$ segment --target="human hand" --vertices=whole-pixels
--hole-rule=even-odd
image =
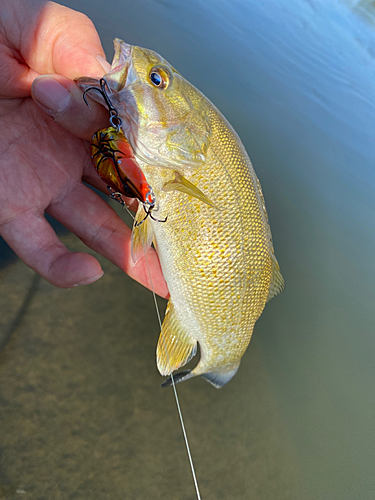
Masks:
[[[93,102],[90,109],[84,104],[81,92],[72,79],[79,76],[103,76],[106,63],[98,35],[91,21],[84,15],[54,3],[41,0],[0,0],[0,130],[0,234],[21,259],[55,286],[66,287],[90,283],[100,278],[102,274],[101,266],[94,257],[82,252],[72,253],[62,244],[44,216],[46,211],[79,237],[85,244],[110,260],[139,282],[150,288],[151,284],[145,258],[140,259],[135,266],[130,255],[130,230],[107,203],[82,182],[86,182],[106,192],[106,187],[97,175],[91,161],[88,142],[96,130],[109,126],[108,112],[101,106]],[[155,292],[164,297],[169,295],[155,250],[150,249],[147,256]]]

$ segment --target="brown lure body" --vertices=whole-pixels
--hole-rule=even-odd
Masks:
[[[96,132],[92,138],[91,149],[92,159],[98,174],[107,185],[113,197],[121,202],[121,195],[132,198],[137,198],[143,203],[147,202],[147,197],[151,189],[133,154],[131,146],[121,131],[117,131],[113,126],[106,129],[101,129]]]

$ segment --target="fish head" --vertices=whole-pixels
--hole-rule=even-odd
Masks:
[[[210,128],[207,113],[207,100],[199,91],[180,75],[178,71],[156,52],[136,46],[132,46],[116,38],[114,42],[115,54],[111,69],[104,77],[110,89],[110,99],[123,121],[123,131],[130,143],[137,158],[151,165],[182,170],[198,167],[205,162],[210,138]]]

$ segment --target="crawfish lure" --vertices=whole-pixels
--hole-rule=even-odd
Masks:
[[[143,205],[146,215],[139,225],[149,216],[154,220],[165,222],[154,218],[151,213],[155,206],[156,199],[152,188],[148,183],[132,152],[132,148],[121,130],[122,122],[117,110],[112,104],[106,91],[107,82],[103,77],[100,81],[100,89],[96,87],[90,87],[85,90],[83,97],[85,103],[89,106],[86,97],[87,92],[92,91],[96,91],[100,93],[108,107],[110,114],[110,127],[98,130],[92,137],[91,148],[91,154],[94,165],[99,176],[105,182],[110,193],[110,197],[125,206],[126,204],[122,197],[123,195],[130,198],[137,198]]]
[[[143,173],[135,159],[130,145],[122,132],[111,126],[106,129],[100,129],[93,136],[91,144],[91,153],[94,165],[98,174],[101,178],[106,183],[112,197],[121,203],[123,203],[121,195],[132,198],[137,198],[143,203],[152,203],[152,190],[147,182]]]

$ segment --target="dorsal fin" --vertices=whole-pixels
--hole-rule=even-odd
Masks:
[[[160,334],[156,353],[158,369],[162,376],[169,375],[175,370],[189,362],[192,357],[196,354],[197,345],[197,341],[190,335],[186,331],[181,325],[176,315],[173,304],[170,299],[168,303],[164,320],[162,326],[162,330]]]
[[[270,286],[269,293],[267,300],[267,302],[273,298],[275,296],[282,292],[285,287],[285,283],[283,278],[281,274],[280,268],[275,256],[273,254],[272,259],[272,274]]]

